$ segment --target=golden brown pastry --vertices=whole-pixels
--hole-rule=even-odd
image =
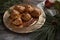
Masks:
[[[14,10],[12,10],[10,14],[10,18],[16,18],[21,17],[21,15],[18,11]]]
[[[28,21],[31,19],[31,15],[28,13],[23,13],[21,18],[23,19],[21,20]]]
[[[30,5],[27,5],[26,7],[25,5],[25,11],[27,12],[31,12],[35,9]]]
[[[21,18],[18,18],[14,20],[13,19],[12,24],[17,26],[19,25],[22,25],[22,21]]]
[[[13,6],[15,7],[13,8],[9,17],[9,21],[11,24],[12,25],[17,28],[23,28],[25,26],[29,26],[33,21],[34,19],[39,17],[40,15],[41,14],[39,9],[34,7],[30,5],[15,5],[17,6]],[[31,22],[31,20],[32,20],[32,21]],[[27,24],[28,25],[26,25],[26,24]]]
[[[9,20],[11,23],[17,19],[21,18],[21,14],[17,11],[16,10],[12,10],[9,17]]]
[[[22,12],[26,9],[25,8],[24,6],[17,5],[13,8],[16,10],[20,12]]]
[[[36,18],[40,16],[40,14],[41,14],[39,9],[38,8],[34,8],[36,9],[34,10],[30,13],[31,15],[31,16]]]

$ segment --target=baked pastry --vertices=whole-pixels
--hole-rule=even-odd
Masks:
[[[18,28],[23,28],[23,26],[30,26],[28,25],[32,24],[33,20],[36,20],[34,19],[39,18],[40,14],[41,14],[39,9],[30,5],[16,5],[12,8],[14,9],[11,9],[10,16],[9,15],[9,20],[10,24],[16,27],[16,29],[18,25]]]
[[[14,6],[14,9],[20,12],[22,12],[26,9],[25,8],[24,6],[23,6],[18,5]]]
[[[21,15],[18,11],[17,11],[13,9],[10,14],[10,18],[14,19],[22,16]]]
[[[21,18],[21,14],[17,11],[16,10],[12,10],[9,17],[10,18],[10,22],[15,25],[19,25],[22,24],[22,20],[19,18]]]
[[[13,25],[18,26],[22,25],[22,21],[21,18],[18,18],[12,21],[12,23]]]
[[[28,21],[32,18],[30,14],[28,13],[23,13],[21,18],[22,18],[23,21]]]
[[[30,5],[26,5],[25,7],[25,11],[30,13],[31,12],[34,10],[34,9],[35,8]]]
[[[37,8],[36,8],[30,13],[32,17],[36,18],[40,16],[40,14],[41,14],[39,9]]]

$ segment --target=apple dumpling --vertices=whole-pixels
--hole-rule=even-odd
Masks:
[[[21,18],[16,18],[18,19],[14,19],[12,22],[12,24],[17,26],[22,25],[22,21]]]
[[[26,7],[17,5],[13,8],[16,10],[20,12],[22,12],[26,9],[24,8]]]
[[[39,9],[37,8],[36,8],[30,13],[32,17],[38,18],[40,15],[41,14]]]
[[[32,12],[34,9],[35,8],[30,5],[26,5],[28,6],[25,6],[25,11],[28,12]]]
[[[39,9],[35,7],[34,7],[31,5],[16,5],[12,8],[14,9],[11,9],[10,16],[9,15],[9,20],[11,24],[17,27],[18,25],[19,29],[21,27],[22,29],[22,26],[29,26],[31,24],[33,24],[31,23],[35,21],[32,21],[36,19],[37,20],[41,14]]]
[[[31,19],[31,15],[28,13],[23,13],[21,18],[22,18],[23,21],[29,21]]]

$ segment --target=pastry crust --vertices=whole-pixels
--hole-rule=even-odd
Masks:
[[[12,23],[12,24],[17,26],[22,25],[22,20],[19,18],[15,19]]]
[[[17,26],[20,27],[21,26],[22,29],[22,26],[24,26],[25,23],[26,23],[29,21],[33,18],[34,20],[35,18],[39,18],[40,14],[41,14],[39,9],[30,5],[15,5],[13,9],[11,9],[12,10],[9,17],[9,20],[11,24],[17,27]],[[21,25],[23,25],[21,26]],[[27,24],[26,25],[27,25]]]
[[[31,13],[34,9],[35,8],[30,5],[28,5],[26,6],[25,7],[25,11],[30,13],[30,11]]]
[[[28,21],[32,18],[30,14],[28,13],[23,13],[21,18],[22,18],[23,21]]]
[[[40,16],[41,14],[40,10],[37,8],[36,8],[30,13],[32,17],[36,18]]]
[[[16,10],[20,12],[22,12],[26,9],[25,8],[24,6],[17,5],[13,8]]]

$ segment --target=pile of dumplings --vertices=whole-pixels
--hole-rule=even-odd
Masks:
[[[10,9],[12,10],[10,13],[9,19],[12,19],[10,20],[9,20],[12,25],[13,23],[13,25],[21,27],[22,24],[23,26],[23,23],[27,22],[33,18],[34,19],[35,18],[39,18],[39,17],[41,14],[40,9],[37,8],[32,6],[33,5],[16,5],[12,8],[14,9]]]

